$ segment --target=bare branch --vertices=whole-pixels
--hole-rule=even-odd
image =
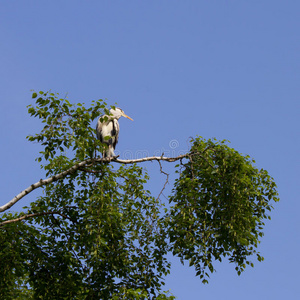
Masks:
[[[15,219],[4,221],[0,223],[0,226],[7,224],[16,222],[29,218],[39,216],[52,214],[57,214],[65,218],[70,219],[70,218],[57,211],[53,211],[49,212],[46,212],[36,213],[25,215]]]
[[[175,157],[156,157],[156,156],[137,159],[128,160],[118,159],[118,157],[96,158],[91,158],[74,165],[74,166],[67,170],[63,172],[53,176],[46,179],[42,179],[39,181],[31,185],[27,188],[17,195],[11,200],[2,206],[0,206],[0,212],[4,212],[10,208],[25,196],[34,190],[40,187],[51,183],[57,180],[64,178],[68,175],[74,173],[79,169],[87,165],[102,162],[110,162],[112,161],[117,163],[126,164],[131,164],[140,162],[153,161],[152,160],[173,162],[190,156],[192,154],[185,154]]]
[[[42,179],[34,184],[30,185],[27,189],[24,190],[7,203],[4,205],[0,207],[0,212],[2,212],[10,208],[22,198],[37,188],[47,184],[52,183],[52,182],[65,177],[68,175],[73,173],[77,171],[77,169],[93,161],[93,159],[89,159],[75,165],[69,169],[59,174],[53,176],[46,179]]]
[[[140,162],[151,161],[155,160],[160,161],[164,161],[173,162],[181,159],[184,158],[188,157],[190,154],[188,153],[186,154],[180,155],[176,157],[167,157],[159,156],[147,157],[138,159],[126,160],[118,159],[113,161],[120,163],[127,164],[128,164]]]

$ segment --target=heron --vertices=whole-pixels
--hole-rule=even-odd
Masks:
[[[96,130],[97,137],[100,141],[108,146],[108,149],[104,150],[103,155],[104,159],[106,157],[111,157],[115,156],[114,150],[118,141],[119,133],[119,126],[118,119],[123,116],[133,121],[133,119],[126,115],[122,109],[120,108],[113,108],[108,112],[111,114],[107,115],[103,115],[99,118],[97,123]],[[101,121],[102,118],[102,123]]]

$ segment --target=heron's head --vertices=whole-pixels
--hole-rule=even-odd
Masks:
[[[127,118],[133,121],[133,119],[126,115],[123,110],[119,108],[114,108],[116,109],[110,109],[110,114],[114,115],[113,116],[113,118],[118,119],[122,116]]]

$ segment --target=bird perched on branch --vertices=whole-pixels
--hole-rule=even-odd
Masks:
[[[112,108],[109,115],[104,115],[99,118],[97,123],[96,130],[97,137],[100,141],[108,146],[108,149],[104,150],[103,155],[103,157],[111,157],[115,156],[114,152],[116,145],[118,141],[119,133],[119,126],[118,119],[122,116],[127,118],[133,121],[133,119],[126,115],[122,109],[118,108]]]

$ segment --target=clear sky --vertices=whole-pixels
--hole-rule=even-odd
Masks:
[[[300,14],[300,2],[296,0],[251,0],[202,0],[94,1],[32,1],[0,0],[0,45],[1,178],[1,206],[25,188],[45,176],[34,158],[38,155],[39,145],[27,142],[25,137],[38,131],[40,127],[39,121],[28,117],[26,105],[32,103],[30,89],[58,92],[63,96],[68,95],[69,101],[90,103],[94,99],[106,99],[109,104],[117,103],[134,121],[120,120],[121,131],[118,147],[121,157],[125,155],[156,154],[175,155],[187,150],[189,137],[199,135],[207,138],[228,139],[235,149],[254,158],[258,167],[268,170],[277,183],[281,202],[275,205],[271,221],[266,222],[265,234],[259,249],[265,260],[237,277],[233,266],[225,261],[218,266],[208,285],[203,285],[187,265],[182,267],[176,259],[172,260],[172,272],[165,285],[180,299],[274,299],[296,299],[299,295],[300,266],[299,259],[300,240],[299,229],[300,224],[299,127]],[[157,175],[159,170],[156,164],[144,164],[155,178],[149,184],[156,194],[165,179]],[[35,191],[13,209],[17,210],[34,200],[41,191]],[[172,172],[172,167],[165,165],[166,169]]]

